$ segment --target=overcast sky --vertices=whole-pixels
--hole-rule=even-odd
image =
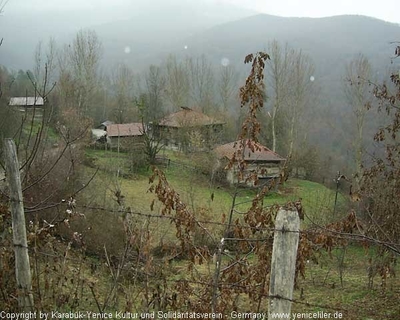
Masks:
[[[232,3],[240,7],[244,7],[273,15],[303,17],[321,17],[345,14],[357,14],[369,16],[391,22],[400,23],[400,0],[300,0],[195,0],[162,0],[163,5],[171,3],[171,5],[181,2],[191,3],[212,2],[217,2]],[[19,11],[40,12],[46,13],[64,11],[77,11],[86,10],[91,13],[88,18],[96,22],[110,21],[116,18],[128,18],[129,12],[137,8],[141,8],[156,5],[161,0],[8,0],[5,10],[13,14]]]
[[[276,1],[266,0],[249,0],[245,1],[241,0],[229,0],[230,2],[238,4],[244,3],[262,12],[274,15],[293,17],[322,17],[346,14],[354,14],[370,16],[391,22],[400,23],[400,0],[313,0],[280,0]]]

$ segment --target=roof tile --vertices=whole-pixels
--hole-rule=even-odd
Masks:
[[[193,110],[189,108],[182,108],[183,110],[173,113],[167,116],[160,120],[159,125],[169,127],[187,127],[206,126],[216,124],[223,124],[223,122],[219,121],[208,116],[200,112]]]
[[[143,127],[142,123],[129,123],[127,124],[111,124],[106,127],[107,135],[110,137],[115,137],[138,136],[142,136],[143,134]]]
[[[285,161],[286,159],[282,157],[268,148],[260,144],[255,142],[251,142],[255,147],[254,153],[249,147],[248,144],[249,140],[245,140],[244,159],[246,161]],[[240,148],[240,143],[244,140],[238,140],[233,142],[218,146],[214,150],[218,158],[223,159],[221,158],[226,158],[231,159],[236,151]]]

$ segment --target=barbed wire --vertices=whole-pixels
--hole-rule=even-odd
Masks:
[[[350,239],[356,241],[368,241],[374,243],[385,245],[399,246],[399,243],[380,241],[362,234],[353,234],[331,229],[325,226],[320,225],[314,222],[307,214],[306,217],[313,225],[315,229],[299,230],[293,230],[279,229],[272,227],[255,227],[247,225],[230,225],[233,227],[247,228],[251,230],[269,234],[269,236],[249,238],[227,237],[222,240],[234,242],[238,241],[257,242],[272,241],[272,235],[276,232],[290,232],[302,234],[314,234],[328,233],[333,237],[343,239]],[[113,209],[100,206],[80,205],[75,203],[73,206],[74,213],[84,210],[94,210],[112,213],[127,214],[148,219],[166,219],[172,221],[176,221],[185,220],[171,215],[151,213],[145,213],[128,209]],[[291,299],[277,295],[270,295],[263,292],[257,293],[263,299],[277,299],[286,300],[296,304],[305,306],[311,308],[315,308],[338,311],[348,314],[352,312],[352,310],[341,307],[335,304],[326,304],[316,303],[300,299]],[[257,290],[261,288],[261,284],[242,284],[247,279],[242,279],[235,283],[231,283],[220,281],[217,287],[221,290],[228,289],[253,290]],[[205,281],[189,279],[165,279],[166,282],[179,284],[183,282],[193,286],[210,286],[212,281],[212,272],[208,275],[211,276],[209,281]],[[82,259],[70,257],[65,258],[65,253],[55,254],[57,253],[37,251],[36,254],[59,259],[66,259],[71,262],[77,263],[81,263]],[[228,227],[228,223],[209,220],[196,220],[196,223],[201,223],[205,225]],[[69,208],[67,201],[59,201],[48,205],[51,207],[61,207],[65,206],[65,209]],[[126,271],[130,267],[120,266],[117,261],[116,265],[107,267],[119,268]],[[378,313],[371,311],[367,315],[378,315]],[[152,272],[147,274],[152,277]],[[222,293],[218,293],[219,298]]]
[[[259,234],[267,233],[271,234],[275,232],[290,232],[302,234],[319,234],[323,231],[336,238],[346,239],[354,241],[367,242],[385,246],[400,255],[400,243],[388,241],[383,241],[361,233],[349,233],[327,228],[327,227],[317,223],[308,215],[304,213],[305,216],[316,229],[291,230],[283,229],[278,229],[271,227],[257,226],[253,226],[241,224],[221,222],[216,221],[195,219],[196,224],[198,224],[225,227],[229,227],[233,228],[238,227],[242,229],[247,229],[261,233]],[[107,208],[100,206],[81,205],[74,203],[74,210],[80,209],[100,211],[113,213],[117,213],[121,215],[131,215],[151,219],[165,219],[177,222],[186,220],[184,218],[180,218],[172,215],[149,213],[145,213],[138,211],[133,211],[131,208],[125,209],[120,208],[116,209]],[[60,201],[51,203],[46,203],[46,206],[42,207],[34,207],[31,209],[26,209],[27,214],[49,209],[64,205],[68,202],[64,199]],[[270,237],[258,238],[239,238],[225,237],[224,240],[229,241],[246,241],[250,242],[261,241],[266,241],[271,239]],[[8,201],[14,201],[16,200],[10,199]]]
[[[289,298],[279,295],[271,295],[267,293],[258,293],[257,295],[265,299],[277,299],[282,300],[289,301],[296,304],[303,305],[307,307],[318,308],[323,310],[327,310],[340,311],[344,313],[349,313],[353,311],[334,304],[331,305],[311,302],[304,299],[299,299]],[[211,285],[212,279],[211,277],[209,281],[194,280],[192,279],[177,279],[170,278],[162,280],[168,283],[183,284],[188,284],[197,286],[200,285],[206,288]],[[263,284],[253,284],[245,285],[238,283],[226,283],[221,281],[219,284],[220,289],[226,288],[231,289],[235,288],[245,290],[255,290],[261,287]],[[65,258],[65,255],[53,255],[49,253],[41,252],[40,251],[36,254],[43,255],[58,258]],[[81,263],[83,259],[76,259],[69,257],[66,259],[70,262]],[[370,312],[369,311],[368,315],[375,315],[378,313]],[[147,272],[147,275],[150,276],[154,275],[154,274]],[[97,270],[93,273],[96,274]],[[150,285],[151,288],[151,282]]]
[[[280,229],[272,227],[258,226],[254,226],[243,224],[231,224],[223,222],[208,220],[195,219],[196,223],[210,226],[227,227],[247,229],[258,233],[251,238],[229,237],[223,238],[223,241],[237,242],[241,241],[248,242],[259,242],[272,241],[274,232],[280,232],[284,233],[288,232],[309,235],[329,234],[331,237],[365,242],[366,241],[377,244],[395,247],[400,245],[399,243],[381,241],[360,233],[351,233],[335,230],[317,223],[309,216],[304,214],[314,228],[303,230],[294,230]],[[57,202],[47,203],[45,207],[37,206],[32,206],[32,211],[27,210],[28,213],[57,207],[62,213],[64,208],[66,213],[69,209],[73,215],[78,213],[82,210],[87,210],[100,211],[122,215],[130,215],[147,219],[166,219],[172,222],[177,222],[186,220],[173,215],[152,213],[147,213],[130,209],[118,208],[113,209],[94,205],[80,205],[75,202],[72,204],[67,200],[62,200]],[[344,313],[351,313],[351,310],[333,305],[314,303],[299,299],[291,299],[277,295],[270,295],[262,292],[257,294],[264,299],[278,299],[290,301],[290,302],[312,308],[318,308],[328,310],[340,311]],[[242,284],[247,279],[242,279],[235,283],[226,283],[221,281],[217,284],[220,290],[228,289],[253,290],[257,290],[261,288],[261,284]],[[189,279],[164,279],[170,283],[180,283],[184,282],[193,286],[210,286],[212,281],[212,273],[209,281],[204,281]],[[65,259],[65,254],[48,253],[38,251],[36,254],[59,259]],[[71,262],[81,263],[83,259],[76,259],[68,256],[67,260]],[[126,270],[126,266],[117,265],[107,267],[121,268]],[[377,315],[372,312],[368,315]],[[268,236],[260,236],[263,234],[268,234]],[[222,293],[218,293],[219,299]],[[60,222],[66,219],[61,218]],[[150,277],[153,274],[149,273]],[[13,201],[13,199],[8,200]]]
[[[302,305],[309,308],[317,308],[323,310],[331,310],[337,312],[342,312],[344,315],[354,313],[354,310],[348,308],[344,308],[342,305],[334,304],[325,304],[312,302],[308,301],[304,298],[297,299],[285,297],[280,295],[271,295],[267,293],[258,293],[257,295],[262,298],[271,300],[276,299],[288,301],[295,304]],[[211,277],[209,281],[194,280],[192,279],[177,279],[170,278],[162,280],[168,283],[177,284],[181,284],[197,286],[202,286],[206,288],[211,285],[212,279]],[[259,284],[253,284],[245,285],[237,283],[230,283],[220,282],[219,285],[220,289],[226,288],[229,289],[255,290],[259,289],[263,285]],[[373,310],[369,310],[367,314],[370,316],[378,316],[382,314]],[[82,259],[72,259],[71,257],[67,257],[69,262],[74,261],[77,263],[81,263]],[[148,285],[150,289],[157,289],[154,283],[151,283],[146,285]],[[36,252],[39,254],[44,254],[47,256],[51,256],[51,254],[40,252]],[[60,258],[64,258],[64,255],[54,255],[54,257]],[[149,276],[155,275],[151,273],[147,273],[148,277]],[[93,273],[96,274],[97,270]],[[219,298],[221,295],[219,293]]]
[[[328,228],[315,222],[306,214],[305,215],[316,228],[317,229],[294,230],[282,229],[278,229],[271,227],[229,224],[230,223],[206,220],[194,220],[198,223],[207,225],[236,228],[236,226],[244,229],[248,229],[262,233],[287,232],[303,234],[319,234],[321,230],[330,233],[333,237],[350,239],[356,241],[365,241],[387,246],[400,246],[400,243],[379,240],[363,234],[357,233],[348,233]],[[185,219],[169,215],[161,214],[144,213],[139,211],[125,210],[111,210],[103,207],[83,205],[77,205],[76,208],[86,209],[125,214],[131,214],[135,216],[143,217],[153,219],[167,219],[173,221],[183,221]],[[225,241],[263,241],[270,240],[270,237],[262,238],[231,238],[225,237]]]

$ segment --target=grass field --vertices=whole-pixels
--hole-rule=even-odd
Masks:
[[[340,276],[339,259],[343,253],[341,249],[334,250],[330,255],[323,251],[317,263],[310,261],[307,266],[305,278],[299,278],[298,282],[293,294],[292,315],[296,313],[303,314],[303,319],[313,319],[312,315],[306,318],[307,314],[322,312],[326,314],[331,314],[330,319],[334,318],[350,320],[365,320],[398,319],[400,312],[400,307],[398,303],[400,296],[400,279],[393,277],[387,278],[384,286],[379,275],[375,276],[372,289],[368,287],[369,278],[367,274],[368,259],[375,254],[373,247],[367,250],[356,244],[351,244],[346,248],[342,268],[342,282]],[[92,258],[87,258],[85,263],[79,265],[79,255],[71,252],[67,261],[69,266],[65,271],[65,278],[76,277],[76,269],[80,268],[79,277],[82,281],[79,291],[82,298],[79,309],[97,311],[93,295],[85,283],[93,283],[98,301],[102,304],[110,291],[113,282],[108,266],[99,260]],[[141,311],[140,302],[143,298],[144,291],[142,279],[136,279],[133,283],[131,278],[120,278],[121,286],[117,297],[105,311],[112,312],[124,310],[127,298],[137,299],[131,311]],[[190,281],[191,277],[185,261],[175,261],[164,268],[164,273],[169,275],[169,282],[185,280]],[[196,271],[212,277],[215,265],[210,260],[208,263],[195,267]],[[238,311],[245,312],[255,311],[248,307],[248,298],[244,296],[238,296],[240,308]],[[261,311],[266,311],[268,299],[263,299]],[[63,285],[63,293],[72,291],[69,285]],[[94,263],[100,266],[93,272],[89,266]],[[400,265],[396,266],[396,273],[400,272]],[[318,320],[324,317],[313,317]],[[59,276],[56,272],[55,276]]]
[[[234,199],[235,201],[233,221],[243,218],[243,214],[248,210],[257,191],[245,188],[237,188],[211,183],[210,176],[193,169],[193,162],[186,160],[182,154],[169,151],[168,155],[175,160],[167,168],[163,168],[170,185],[180,196],[181,201],[195,214],[197,220],[202,221],[220,223],[226,220],[230,213]],[[117,215],[120,208],[116,201],[115,193],[120,189],[125,201],[124,206],[134,212],[149,214],[161,214],[162,204],[158,201],[154,201],[153,212],[150,207],[156,196],[148,191],[150,186],[149,177],[152,173],[150,169],[143,168],[132,173],[129,169],[130,165],[129,154],[98,150],[87,150],[87,156],[92,167],[96,167],[100,169],[86,193],[85,202],[90,201],[104,207],[113,208]],[[335,196],[335,192],[315,182],[297,179],[289,179],[285,184],[267,194],[264,199],[264,206],[270,206],[276,204],[284,204],[301,198],[306,215],[306,219],[302,223],[302,229],[314,223],[323,224],[345,216],[348,212],[347,205],[348,201],[345,195],[339,194],[338,201],[338,213],[336,217],[332,216]],[[171,241],[176,244],[175,228],[165,228],[167,220],[153,219],[149,227],[152,231],[152,245],[157,246],[160,242]],[[95,212],[94,217],[101,215],[103,221],[108,221],[106,224],[107,234],[96,234],[105,243],[110,243],[106,235],[113,232],[110,227],[116,224],[111,217],[103,212]],[[208,222],[207,227],[213,234],[222,234],[223,227]],[[85,167],[86,174],[93,172],[95,168]],[[98,241],[94,243],[96,250],[101,250],[101,246],[97,246]],[[93,217],[93,223],[98,224],[97,219]],[[113,244],[117,243],[115,238]],[[121,247],[121,238],[119,242]]]
[[[218,185],[210,181],[210,176],[194,169],[193,162],[186,159],[181,153],[168,151],[167,157],[174,159],[168,167],[163,169],[170,185],[180,196],[181,201],[185,203],[189,209],[197,215],[196,219],[202,221],[215,222],[219,223],[228,217],[234,200],[235,201],[233,221],[238,218],[242,219],[243,215],[249,208],[257,190],[244,188],[236,188],[225,185]],[[153,211],[150,210],[150,205],[156,197],[153,193],[148,192],[150,186],[148,177],[152,174],[151,169],[142,168],[132,173],[130,169],[130,155],[125,153],[118,153],[110,151],[96,150],[86,150],[91,165],[100,169],[94,182],[94,190],[89,193],[96,194],[100,199],[101,205],[117,209],[114,193],[119,189],[125,198],[125,206],[133,211],[148,214],[161,212],[162,206],[160,202],[154,201]],[[348,198],[342,194],[338,194],[337,217],[332,216],[334,204],[335,192],[315,182],[297,179],[289,179],[285,184],[267,194],[264,199],[264,206],[270,206],[276,204],[284,204],[290,201],[295,201],[301,198],[306,215],[306,219],[302,222],[304,228],[315,223],[322,224],[328,223],[345,216],[348,212]],[[173,228],[160,228],[166,222],[153,220],[151,224],[155,244],[161,239],[175,239]],[[217,233],[222,233],[221,227],[209,225],[210,230]],[[87,168],[90,172],[95,169]]]
[[[133,173],[129,171],[129,155],[124,153],[118,154],[110,151],[86,150],[92,166],[100,169],[85,194],[86,199],[97,205],[114,210],[114,215],[118,215],[119,206],[116,202],[115,193],[120,190],[125,200],[125,208],[129,208],[134,212],[148,214],[161,214],[162,205],[149,190],[149,178],[151,171],[143,168]],[[257,191],[244,188],[236,189],[232,187],[212,184],[208,175],[202,173],[185,166],[171,165],[164,170],[170,186],[179,194],[181,201],[195,214],[197,221],[208,221],[207,227],[209,231],[216,235],[222,235],[223,227],[215,223],[226,222],[231,210],[236,193],[233,220],[243,219],[243,214],[248,210]],[[289,201],[301,199],[306,213],[306,218],[302,223],[302,229],[314,223],[324,224],[344,216],[349,212],[347,206],[348,201],[346,196],[339,194],[338,201],[338,213],[336,218],[332,216],[335,192],[315,182],[297,179],[289,179],[285,184],[274,191],[269,192],[264,199],[264,206],[270,206],[276,204],[284,204]],[[175,228],[166,227],[169,222],[164,219],[153,219],[149,227],[152,231],[152,240],[153,246],[157,246],[160,242],[171,241],[176,244]],[[121,228],[118,221],[113,223],[114,219],[102,211],[94,213],[93,220],[89,214],[87,219],[108,232],[102,233],[97,233],[96,237],[111,246],[107,234],[117,233],[116,228]],[[122,246],[122,240],[114,237],[112,244]],[[175,161],[182,158],[182,154],[173,154]],[[87,175],[96,169],[87,167],[85,170]],[[95,241],[95,250],[101,250],[102,246],[98,246],[99,241]],[[101,227],[98,221],[99,216],[106,225]],[[154,201],[153,211],[149,208]]]
[[[200,208],[207,208],[217,220],[223,213],[228,213],[232,205],[233,195],[236,194],[236,209],[242,212],[249,208],[252,199],[257,191],[244,188],[236,189],[234,187],[222,186],[211,182],[209,176],[192,170],[187,167],[175,164],[163,169],[171,186],[180,194],[183,201],[193,209]],[[148,211],[154,195],[148,193],[149,185],[148,179],[151,174],[151,170],[142,169],[129,174],[129,155],[123,153],[119,154],[109,151],[87,150],[87,154],[92,160],[94,165],[109,176],[107,180],[111,180],[110,186],[119,185],[126,199],[126,204],[132,208]],[[334,206],[335,192],[315,182],[297,179],[290,179],[276,191],[272,191],[264,198],[264,205],[282,204],[301,198],[308,216],[319,221],[326,216],[329,221]],[[338,199],[338,211],[345,210],[348,198],[339,192]],[[169,151],[168,156],[185,164],[182,155]],[[117,170],[122,178],[117,179]]]
[[[123,251],[125,239],[123,220],[119,212],[114,193],[119,189],[125,197],[125,206],[131,208],[134,212],[158,214],[162,206],[156,201],[153,212],[150,211],[150,204],[155,198],[154,194],[148,192],[150,171],[144,168],[131,172],[129,156],[107,151],[87,150],[87,165],[83,171],[83,180],[91,176],[97,166],[100,169],[92,183],[84,191],[85,202],[110,209],[85,212],[86,216],[75,224],[71,224],[71,229],[80,228],[86,242],[88,257],[82,258],[78,252],[73,250],[66,256],[64,274],[59,274],[56,268],[52,268],[48,277],[57,279],[61,277],[82,279],[79,285],[73,282],[79,290],[72,290],[72,284],[65,283],[62,287],[65,295],[77,291],[80,296],[80,308],[96,311],[95,295],[98,303],[103,304],[115,282],[114,276],[104,256],[105,249],[111,257],[119,257]],[[369,281],[367,269],[369,265],[369,259],[377,254],[373,246],[367,250],[358,243],[349,243],[345,251],[341,248],[334,249],[330,254],[322,249],[316,260],[308,261],[304,280],[301,276],[294,291],[292,312],[306,314],[320,311],[334,315],[342,314],[341,319],[368,320],[388,319],[395,320],[400,313],[398,301],[400,297],[400,279],[389,276],[383,285],[379,274],[375,275],[372,289],[368,287]],[[236,190],[230,187],[211,184],[208,176],[186,166],[172,165],[164,170],[170,184],[179,194],[183,202],[198,215],[197,220],[221,222],[223,214],[228,214],[232,204],[232,196],[237,190],[236,210],[241,213],[247,209],[256,190],[242,189]],[[319,223],[330,222],[346,214],[348,209],[348,200],[346,195],[338,194],[337,216],[333,217],[333,211],[335,192],[317,183],[298,179],[289,179],[286,183],[268,194],[264,200],[264,205],[281,204],[301,198],[308,218],[302,223],[305,230],[312,221]],[[183,279],[190,281],[193,271],[188,271],[188,261],[184,259],[173,259],[167,263],[163,254],[156,254],[155,247],[162,243],[174,246],[178,244],[174,232],[174,227],[168,219],[147,219],[134,215],[133,227],[138,231],[149,231],[149,239],[152,265],[158,265],[159,270],[167,279],[164,285],[173,288],[172,284]],[[118,311],[131,306],[129,310],[140,311],[145,290],[143,284],[146,277],[153,272],[137,260],[135,254],[130,267],[134,272],[120,278],[118,287],[112,294],[112,302],[106,311]],[[198,274],[212,280],[215,264],[210,258],[202,264],[192,266]],[[243,295],[237,297],[242,312],[249,311],[250,300]],[[267,309],[268,299],[262,300],[263,310]],[[250,255],[246,262],[253,263],[256,258]],[[157,281],[160,275],[156,274],[149,282]],[[175,155],[174,161],[179,163],[181,155]],[[227,258],[223,258],[222,262],[224,266],[229,263]],[[395,265],[395,272],[400,272],[400,265]],[[129,241],[138,241],[135,237]],[[91,265],[97,266],[94,270]]]
[[[369,265],[369,258],[375,255],[374,247],[366,249],[355,243],[348,245],[344,254],[343,264],[339,263],[344,250],[338,249],[333,251],[331,255],[324,253],[319,259],[319,264],[310,261],[307,267],[306,275],[305,279],[300,279],[297,290],[295,290],[293,298],[305,304],[293,304],[293,312],[309,312],[322,311],[334,313],[335,312],[340,312],[344,315],[342,319],[397,319],[400,314],[400,307],[395,301],[399,299],[400,295],[400,279],[393,277],[389,277],[383,286],[380,276],[375,274],[372,288],[368,288],[369,280],[367,269]],[[397,265],[396,272],[400,272],[400,266]],[[342,282],[340,275],[342,269]]]

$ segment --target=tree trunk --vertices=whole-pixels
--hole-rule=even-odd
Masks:
[[[289,146],[287,159],[291,160],[293,152],[294,146],[294,142],[295,138],[294,135],[295,127],[295,123],[296,119],[294,114],[291,119],[289,134]]]
[[[273,111],[271,126],[272,130],[272,151],[276,152],[276,134],[275,121],[276,117],[275,108]]]

